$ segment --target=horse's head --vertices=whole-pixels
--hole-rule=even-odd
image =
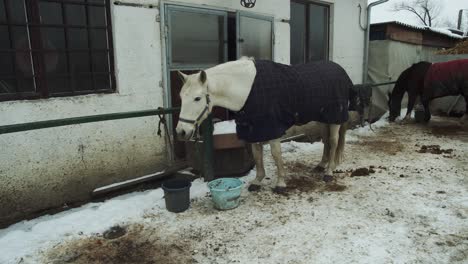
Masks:
[[[208,84],[207,75],[205,71],[198,72],[200,73],[190,75],[186,75],[180,72],[179,73],[184,81],[184,84],[180,93],[181,103],[181,110],[178,123],[176,129],[177,136],[181,139],[187,140],[193,138],[197,132],[199,126],[206,118],[209,114],[212,108],[208,91]]]

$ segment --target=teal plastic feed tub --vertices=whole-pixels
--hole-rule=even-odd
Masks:
[[[236,178],[220,178],[207,183],[210,190],[215,207],[220,210],[227,210],[236,208],[239,204],[242,187],[243,184],[242,181]]]

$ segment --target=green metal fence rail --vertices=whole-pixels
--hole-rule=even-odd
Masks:
[[[41,121],[0,126],[0,135],[41,129],[65,126],[82,124],[106,121],[154,116],[158,116],[168,114],[172,114],[180,111],[180,108],[161,108],[155,109],[138,111],[115,113],[78,117]],[[203,176],[206,180],[210,180],[214,179],[213,160],[213,128],[211,116],[202,124],[203,136],[203,142],[205,153],[203,168]]]
[[[372,83],[362,84],[354,85],[357,86],[363,87],[370,88],[381,86],[387,85],[396,84],[396,81],[392,81],[388,82],[374,84]]]
[[[161,108],[155,109],[129,112],[115,113],[97,115],[60,119],[41,121],[0,126],[0,135],[5,134],[28,131],[49,128],[73,125],[90,123],[114,120],[154,116],[158,116],[168,114],[172,114],[180,111],[180,108]],[[213,161],[214,157],[213,150],[213,127],[211,115],[210,114],[206,121],[202,124],[204,156],[203,173],[205,180],[210,180],[214,179]],[[365,88],[369,88],[391,84],[395,84],[397,82],[384,82],[386,83],[372,84],[360,84],[354,86]]]
[[[396,81],[391,81],[387,82],[374,84],[366,84],[367,87],[375,87],[387,85],[396,84]]]
[[[105,121],[114,120],[133,118],[141,117],[154,116],[165,114],[171,114],[180,111],[180,108],[164,108],[159,109],[127,112],[106,114],[87,116],[70,118],[41,121],[10,125],[0,126],[0,134],[5,134],[26,131],[33,130],[56,127],[72,125]]]

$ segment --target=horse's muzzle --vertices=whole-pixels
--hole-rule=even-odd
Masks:
[[[176,133],[177,139],[183,141],[187,141],[193,138],[194,130],[186,129],[177,127],[176,129]]]

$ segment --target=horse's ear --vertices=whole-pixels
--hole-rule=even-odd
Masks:
[[[184,83],[185,83],[188,77],[189,76],[185,74],[180,71],[177,71],[177,72],[179,76],[183,82]]]
[[[200,77],[199,79],[202,84],[204,84],[206,82],[207,78],[206,72],[202,70],[200,73]]]

